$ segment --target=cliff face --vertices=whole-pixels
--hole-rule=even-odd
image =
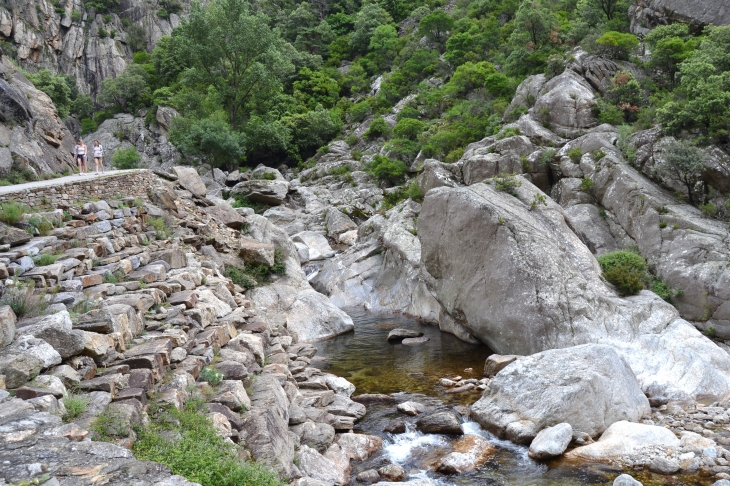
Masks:
[[[44,93],[36,89],[28,79],[24,77],[7,57],[0,55],[0,178],[7,176],[12,168],[31,169],[37,176],[43,173],[57,173],[73,166],[72,153],[74,141],[71,133],[61,120],[51,99]]]
[[[636,34],[647,34],[651,28],[676,22],[686,23],[698,28],[711,24],[719,26],[730,24],[730,0],[715,0],[697,1],[675,0],[637,0],[635,5],[630,6],[629,13],[631,24],[631,31]]]
[[[65,74],[74,76],[81,92],[94,96],[98,93],[102,80],[116,76],[124,70],[134,51],[145,49],[150,50],[162,36],[170,34],[174,28],[189,11],[191,0],[122,0],[107,13],[85,8],[82,0],[1,0],[0,5],[0,40],[5,42],[2,50],[10,51],[21,67],[30,71],[46,68],[57,74]]]

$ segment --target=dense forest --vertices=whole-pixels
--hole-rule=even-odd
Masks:
[[[172,106],[183,116],[176,118],[169,137],[186,156],[231,170],[240,165],[302,163],[343,133],[343,126],[375,117],[364,137],[383,138],[396,173],[420,153],[448,162],[459,160],[467,144],[497,132],[500,124],[517,118],[529,108],[521,105],[504,115],[517,86],[527,75],[543,73],[549,78],[563,72],[576,46],[609,59],[631,62],[647,75],[635,76],[629,69],[614,76],[612,89],[593,107],[601,122],[625,126],[625,132],[660,124],[668,134],[696,128],[695,141],[730,144],[730,27],[709,27],[696,32],[683,24],[660,26],[641,39],[629,33],[628,0],[456,0],[446,4],[444,0],[408,1],[315,0],[311,3],[288,0],[213,0],[206,5],[194,4],[188,19],[151,52],[139,51],[121,76],[105,80],[97,100],[78,94],[70,78],[41,71],[29,77],[53,98],[62,116],[76,113],[87,133],[116,113],[146,109],[151,122],[158,106]],[[408,103],[399,111],[395,128],[381,118],[404,98]],[[94,6],[103,12],[114,11],[114,0],[98,0]],[[358,138],[351,134],[345,141],[354,146]],[[171,0],[167,8],[172,12],[180,6]]]

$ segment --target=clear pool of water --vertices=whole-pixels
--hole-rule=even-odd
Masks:
[[[443,333],[435,326],[426,325],[405,316],[372,313],[359,309],[346,309],[356,325],[353,332],[316,344],[319,351],[312,364],[335,375],[344,377],[357,386],[356,394],[374,393],[394,394],[398,402],[413,400],[423,403],[431,410],[448,409],[458,410],[460,405],[472,405],[481,393],[448,394],[437,382],[443,377],[481,378],[485,359],[491,352],[486,346],[468,344],[447,333]],[[409,478],[428,477],[440,486],[463,485],[547,486],[610,485],[618,474],[627,472],[647,486],[705,486],[713,484],[711,479],[697,476],[664,476],[642,471],[623,471],[607,464],[578,463],[560,459],[548,462],[535,462],[527,456],[527,448],[498,439],[474,422],[464,419],[463,432],[483,436],[497,447],[497,453],[477,471],[459,476],[445,476],[433,471],[434,462],[452,450],[452,437],[432,434],[422,434],[415,429],[415,419],[398,413],[394,404],[368,404],[368,414],[356,425],[356,432],[378,435],[384,439],[383,450],[367,461],[353,466],[352,485],[358,472],[372,468],[376,469],[389,462],[397,463],[409,472]],[[387,333],[396,328],[420,330],[429,338],[428,342],[412,346],[387,343]],[[407,433],[394,435],[382,432],[387,423],[400,419],[407,423]]]

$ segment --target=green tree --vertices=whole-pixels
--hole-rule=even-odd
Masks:
[[[634,35],[613,31],[608,31],[595,41],[598,52],[602,55],[611,59],[628,60],[630,55],[635,51],[639,44],[638,40]]]
[[[515,28],[511,37],[511,43],[519,45],[526,45],[534,49],[538,49],[548,41],[548,35],[559,22],[554,12],[544,4],[542,0],[524,0],[517,11],[514,22]]]
[[[120,75],[115,78],[108,78],[103,81],[101,87],[101,91],[98,100],[103,104],[110,106],[116,106],[125,112],[129,112],[133,106],[141,103],[146,96],[149,96],[149,89],[147,81],[147,73],[140,65],[130,64],[125,69]]]
[[[35,87],[49,96],[55,105],[59,115],[62,119],[69,116],[72,105],[72,90],[65,76],[61,75],[53,75],[49,70],[43,69],[34,74],[27,74],[27,78],[32,82]],[[75,80],[73,84],[75,88]]]
[[[245,139],[243,135],[233,131],[225,121],[211,119],[193,120],[177,117],[173,121],[170,131],[170,139],[185,155],[199,158],[203,162],[215,167],[224,167],[229,170],[234,170],[245,152]]]
[[[448,14],[442,10],[436,10],[420,20],[419,27],[419,33],[438,45],[440,50],[443,51],[449,34],[454,24],[454,19]]]
[[[313,71],[307,68],[303,68],[299,74],[300,79],[293,83],[294,97],[303,105],[310,109],[314,109],[317,105],[321,105],[327,108],[334,106],[339,97],[339,85],[336,80],[321,71]]]
[[[370,40],[375,30],[379,26],[393,23],[392,18],[388,12],[376,3],[368,3],[362,7],[356,18],[353,31],[350,36],[350,46],[353,51],[362,53],[366,52],[370,44]]]
[[[685,185],[687,191],[690,204],[695,204],[693,193],[696,186],[702,179],[702,175],[705,169],[703,162],[705,155],[700,149],[686,141],[672,141],[664,147],[662,160],[656,167],[657,174],[664,178],[670,178],[678,181]]]
[[[301,114],[296,114],[283,117],[280,122],[292,133],[292,141],[288,149],[291,157],[296,160],[305,158],[313,154],[315,150],[328,142],[333,137],[339,133],[342,128],[343,124],[337,112],[328,111],[319,104],[314,110]]]
[[[697,42],[689,34],[689,27],[685,24],[673,24],[664,26],[658,26],[646,35],[644,39],[651,49],[651,58],[648,64],[651,67],[659,69],[668,75],[672,86],[676,85],[676,76],[680,64],[689,58],[696,47]]]
[[[417,140],[425,128],[425,124],[417,119],[409,118],[400,119],[393,130],[396,137],[412,140]]]
[[[388,24],[378,26],[373,32],[370,40],[369,49],[376,58],[376,62],[381,68],[389,67],[395,54],[398,43],[398,33],[393,25]]]
[[[402,161],[396,160],[391,160],[388,156],[375,155],[372,160],[372,161],[366,164],[366,171],[373,176],[382,181],[390,183],[396,183],[402,180],[408,169],[406,165]]]
[[[189,67],[185,79],[187,83],[214,87],[228,116],[232,128],[235,132],[243,123],[256,101],[264,102],[281,90],[283,78],[292,72],[293,67],[289,58],[284,55],[284,42],[278,33],[269,27],[266,16],[261,13],[253,13],[247,0],[214,0],[205,7],[198,3],[194,4],[188,20],[174,31],[179,55]]]

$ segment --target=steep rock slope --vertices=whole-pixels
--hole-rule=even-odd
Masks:
[[[74,143],[72,134],[59,118],[53,103],[46,94],[38,90],[24,77],[7,57],[0,55],[0,178],[7,176],[11,168],[32,170],[37,175],[44,173],[57,173],[73,166],[72,153]]]

